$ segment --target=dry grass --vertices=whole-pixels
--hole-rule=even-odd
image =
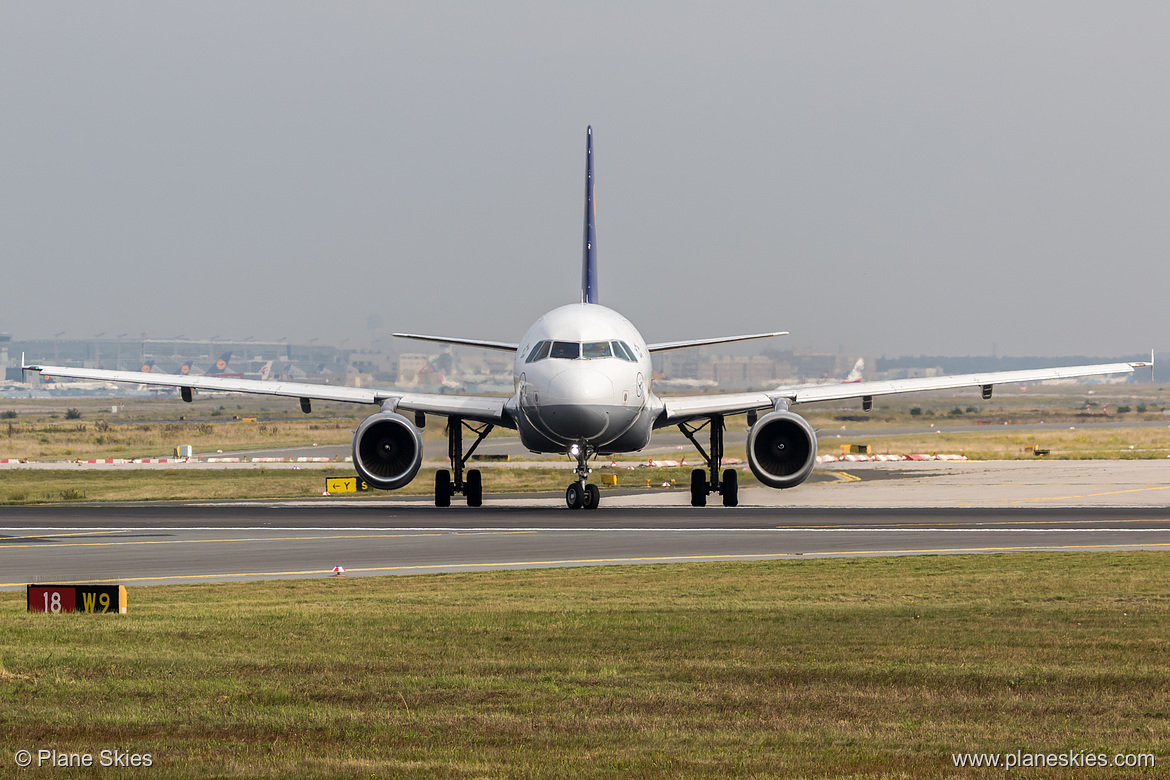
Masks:
[[[257,449],[328,444],[347,444],[353,439],[350,431],[358,425],[355,419],[316,420],[312,419],[276,422],[198,421],[138,422],[113,423],[102,419],[94,421],[9,421],[0,424],[0,458],[40,461],[103,458],[136,458],[173,456],[175,446],[189,443],[197,454],[213,453],[217,450]]]
[[[1009,432],[1001,430],[949,433],[944,430],[938,434],[881,436],[880,431],[852,432],[840,439],[822,438],[817,449],[822,454],[840,454],[840,443],[869,443],[874,454],[947,453],[965,453],[970,459],[993,460],[1024,458],[1031,459],[1037,457],[1025,451],[1026,446],[1033,444],[1050,451],[1049,458],[1072,459],[1094,458],[1113,459],[1139,459],[1166,458],[1170,451],[1170,428],[1100,428],[1071,430],[1067,427],[1054,429]]]

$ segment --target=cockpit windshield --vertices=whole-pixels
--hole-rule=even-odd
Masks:
[[[549,357],[553,358],[570,359],[576,359],[580,357],[581,345],[576,342],[553,341]]]
[[[608,341],[600,342],[586,342],[581,345],[581,357],[587,359],[596,358],[613,357],[613,351]]]
[[[588,359],[615,358],[630,362],[637,362],[632,349],[624,341],[570,342],[545,340],[535,345],[524,362],[531,363],[549,358],[562,359]]]

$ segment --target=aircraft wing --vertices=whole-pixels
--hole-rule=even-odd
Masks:
[[[789,331],[765,333],[680,341],[652,343],[647,345],[648,350],[652,353],[664,351],[729,343],[789,335]]]
[[[1137,368],[1148,367],[1153,363],[1134,362],[998,372],[879,381],[784,387],[773,390],[750,393],[663,397],[664,409],[657,425],[669,425],[695,418],[721,414],[728,415],[772,407],[780,400],[796,404],[859,398],[924,391],[976,387],[1100,375],[1131,373]]]
[[[393,333],[393,337],[454,345],[465,346],[511,352],[515,353],[519,348],[519,344],[513,343],[461,338],[457,338],[401,333]]]
[[[1144,362],[1133,362],[980,373],[944,376],[912,378],[897,380],[845,383],[833,385],[796,386],[768,391],[768,395],[774,398],[784,398],[795,404],[858,398],[914,392],[988,386],[1101,375],[1132,373],[1135,369],[1152,365]]]
[[[665,409],[658,419],[656,427],[675,424],[696,418],[720,414],[725,415],[739,414],[756,409],[773,408],[775,401],[765,392],[730,394],[715,394],[688,396],[670,396],[661,398]]]
[[[504,410],[505,398],[404,392],[395,390],[338,386],[321,384],[184,375],[149,374],[139,372],[52,366],[22,365],[22,369],[41,373],[46,376],[94,380],[210,391],[237,392],[304,399],[372,404],[394,401],[399,411],[418,411],[441,416],[458,416],[473,421],[488,422],[506,427],[514,427],[510,417]]]

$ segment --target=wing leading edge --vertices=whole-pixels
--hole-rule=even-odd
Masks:
[[[730,343],[789,335],[789,332],[772,332],[765,333],[678,341],[653,343],[646,346],[651,353],[680,349]]]
[[[436,415],[458,417],[479,422],[487,422],[509,428],[515,427],[504,407],[505,398],[403,392],[395,390],[324,385],[320,384],[226,378],[207,376],[149,374],[138,372],[52,366],[26,365],[22,362],[22,369],[47,376],[209,391],[236,392],[303,399],[368,404],[383,404],[390,401],[397,411],[417,411]]]
[[[519,344],[515,343],[448,337],[401,333],[392,333],[394,337],[414,340],[471,347],[513,352],[518,350]]]
[[[795,404],[840,400],[871,398],[875,396],[970,387],[986,388],[997,385],[1080,377],[1131,373],[1138,368],[1153,366],[1151,362],[1131,362],[1067,367],[916,378],[897,380],[783,387],[774,390],[739,394],[666,397],[662,399],[665,406],[659,425],[674,424],[691,418],[721,414],[734,414],[771,407],[780,402]]]

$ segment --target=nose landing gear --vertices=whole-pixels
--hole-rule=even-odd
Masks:
[[[570,449],[569,454],[577,458],[577,480],[570,484],[566,490],[566,503],[569,509],[596,509],[600,503],[600,491],[596,485],[587,483],[589,470],[587,463],[589,455],[587,446],[582,443],[573,445]]]

